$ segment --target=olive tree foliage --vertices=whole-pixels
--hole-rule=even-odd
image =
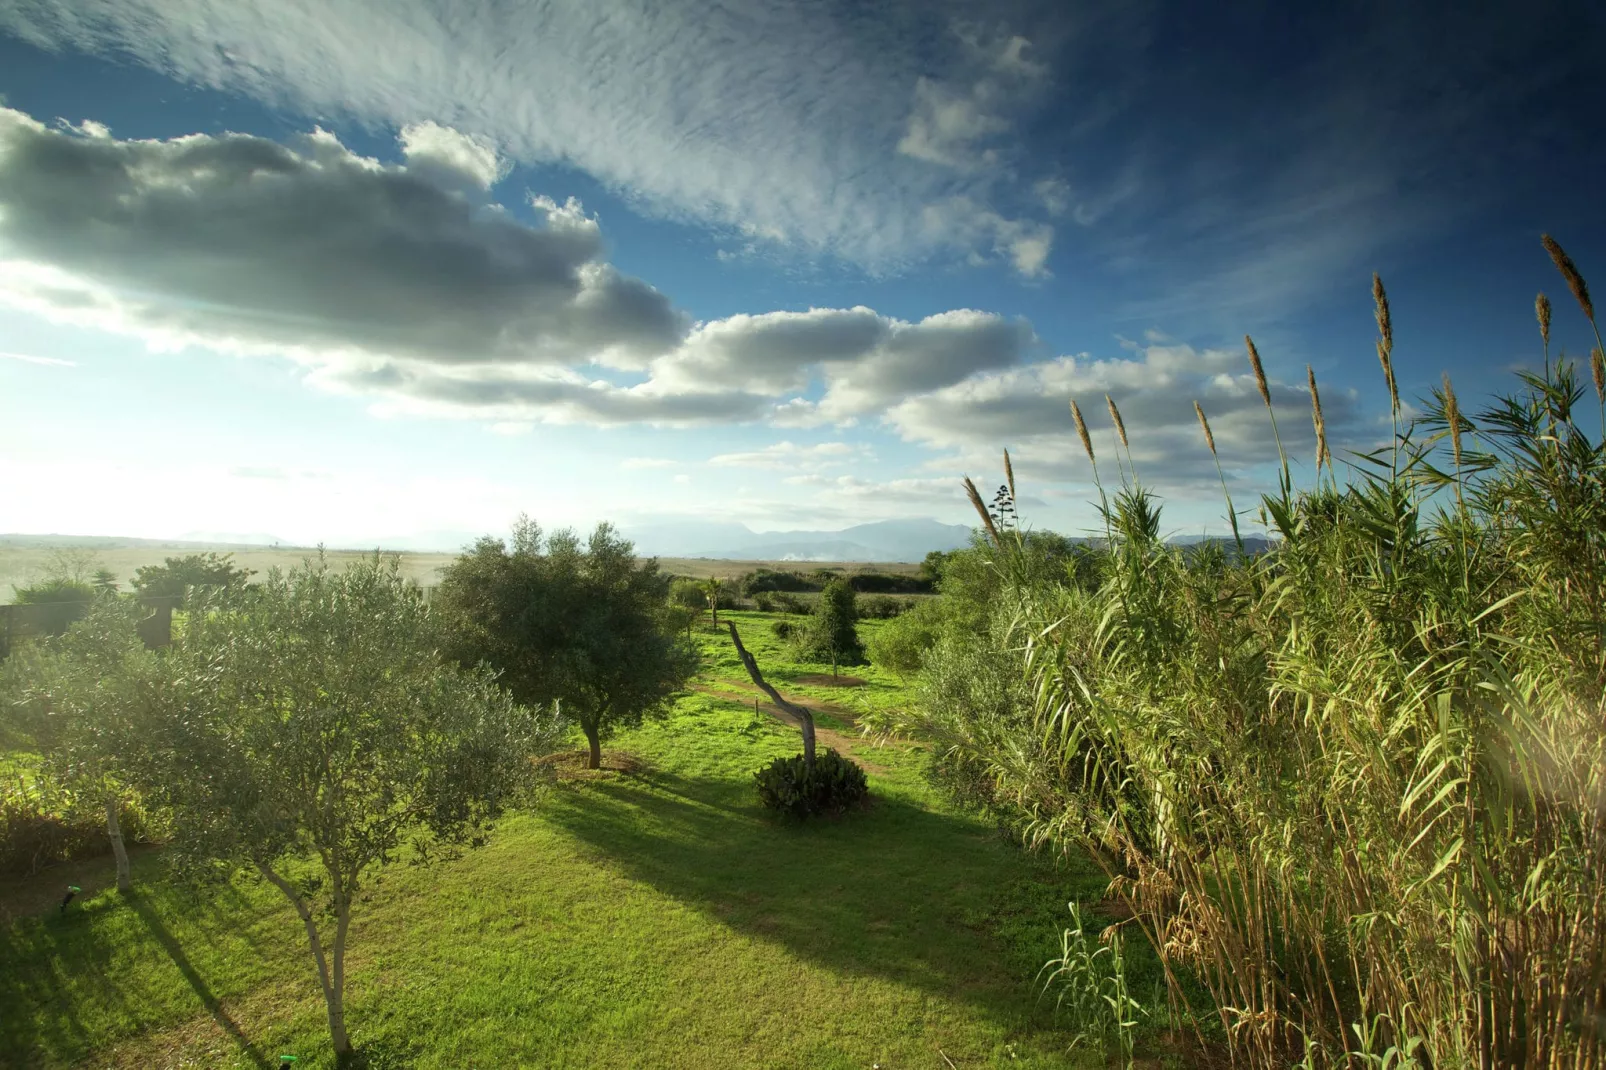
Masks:
[[[254,573],[233,563],[233,555],[207,552],[166,558],[162,564],[143,566],[137,569],[131,584],[140,594],[150,597],[166,597],[182,603],[189,588],[200,587],[235,588],[246,584]]]
[[[41,756],[41,773],[63,788],[74,801],[103,812],[115,864],[117,887],[123,892],[131,889],[130,869],[119,814],[130,793],[127,771],[132,749],[140,745],[139,735],[131,730],[131,714],[148,696],[158,664],[137,635],[140,607],[120,598],[103,597],[90,604],[84,617],[70,624],[64,634],[23,645],[0,666],[0,696],[7,720],[30,740]]]
[[[547,535],[534,522],[522,517],[514,527],[511,544],[487,536],[445,569],[432,604],[444,623],[446,650],[463,665],[488,664],[521,702],[559,705],[565,717],[580,726],[589,744],[589,768],[601,768],[601,742],[619,728],[639,724],[646,715],[661,711],[696,669],[696,653],[684,631],[686,620],[668,611],[669,578],[660,572],[656,559],[637,562],[633,545],[608,524],[599,524],[586,541],[567,528]]]
[[[555,715],[519,704],[485,669],[464,669],[439,658],[436,629],[418,588],[403,578],[396,560],[375,556],[334,573],[320,556],[285,574],[275,568],[260,586],[216,589],[197,598],[183,633],[165,657],[164,692],[143,709],[143,788],[168,811],[174,831],[174,850],[196,861],[252,870],[283,892],[301,918],[326,1004],[334,1051],[350,1052],[343,1007],[347,931],[360,890],[399,856],[423,863],[465,844],[479,845],[495,817],[532,781],[535,755],[550,749],[561,734]]]

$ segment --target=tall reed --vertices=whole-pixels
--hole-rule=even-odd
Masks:
[[[1495,1067],[1585,1067],[1606,1063],[1606,444],[1573,418],[1586,386],[1567,362],[1468,413],[1448,383],[1349,479],[1290,494],[1274,548],[1254,559],[1185,552],[1160,542],[1158,506],[1127,487],[1104,509],[1110,535],[1099,581],[1016,587],[994,606],[994,627],[944,640],[929,671],[942,676],[944,657],[1018,667],[1020,690],[997,684],[983,702],[939,687],[903,727],[941,740],[944,758],[989,781],[988,797],[1009,802],[1032,841],[1087,853],[1107,872],[1110,894],[1159,956],[1176,1010],[1243,1065]],[[1388,404],[1400,421],[1386,294],[1374,281]],[[1587,296],[1581,272],[1566,260],[1569,287]]]

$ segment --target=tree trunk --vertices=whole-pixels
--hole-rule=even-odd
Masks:
[[[320,985],[325,998],[332,1045],[338,1060],[344,1061],[352,1050],[345,1027],[343,1004],[343,956],[346,930],[349,922],[349,903],[339,904],[335,951],[335,969],[332,977],[311,909],[289,882],[261,862],[255,862],[257,870],[289,899],[304,923],[309,945],[317,966]]]
[[[350,902],[342,902],[337,905],[337,927],[332,958],[331,992],[328,1001],[328,1015],[335,1051],[340,1054],[349,1053],[351,1049],[344,1022],[344,953],[350,917]]]
[[[796,718],[802,735],[806,773],[812,775],[815,759],[815,726],[811,711],[804,707],[790,702],[782,697],[773,686],[765,681],[752,654],[743,646],[734,623],[727,621],[727,626],[738,655],[754,684],[767,694],[776,706]]]
[[[105,796],[105,813],[108,833],[115,861],[117,887],[120,892],[128,892],[132,890],[129,860],[125,846],[119,818],[119,800],[114,792],[107,792]]]
[[[582,722],[582,727],[588,741],[590,750],[588,765],[588,769],[595,770],[600,769],[601,759],[600,734],[598,726]]]

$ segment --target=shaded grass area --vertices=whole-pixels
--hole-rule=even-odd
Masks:
[[[751,772],[770,759],[799,749],[795,732],[739,700],[699,691],[681,699],[672,715],[612,741],[633,771],[565,781],[545,794],[534,812],[505,820],[488,846],[430,868],[396,867],[357,906],[349,960],[348,1021],[371,1066],[922,1067],[999,1065],[1054,1068],[1088,1063],[1035,998],[1030,979],[1056,948],[1066,900],[1096,898],[1102,879],[1025,855],[980,820],[945,809],[924,784],[916,748],[851,742],[871,769],[872,806],[843,819],[800,825],[778,824],[758,808]],[[137,860],[135,897],[104,893],[68,910],[25,918],[0,930],[0,1066],[266,1066],[293,1052],[304,1066],[330,1062],[322,1006],[294,914],[273,890],[248,880],[199,890],[168,882],[154,852]],[[785,682],[821,667],[787,663],[760,614],[733,614],[767,673],[788,695],[813,696]],[[729,691],[746,679],[720,635],[704,629],[705,684]],[[872,667],[853,670],[867,681],[853,701],[898,701],[895,683]],[[830,701],[846,704],[842,689],[823,688]]]

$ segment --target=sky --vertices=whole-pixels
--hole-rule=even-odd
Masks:
[[[1242,342],[1255,337],[1298,478],[1311,478],[1310,368],[1339,462],[1390,433],[1370,292],[1375,270],[1391,296],[1397,376],[1408,405],[1451,372],[1465,409],[1544,359],[1532,304],[1541,289],[1556,303],[1551,350],[1585,358],[1594,336],[1538,243],[1552,232],[1585,273],[1605,281],[1606,9],[1595,3],[1340,5],[799,0],[274,0],[0,0],[0,531],[174,538],[201,533],[349,546],[440,532],[504,531],[521,511],[549,526],[674,518],[739,521],[757,530],[827,529],[889,518],[973,521],[960,478],[996,487],[1009,448],[1027,524],[1074,533],[1094,529],[1096,490],[1068,412],[1079,401],[1108,481],[1119,457],[1104,396],[1120,406],[1136,477],[1162,497],[1167,532],[1225,531],[1220,483],[1192,404],[1209,414],[1226,480],[1240,506],[1273,485],[1276,450]]]

